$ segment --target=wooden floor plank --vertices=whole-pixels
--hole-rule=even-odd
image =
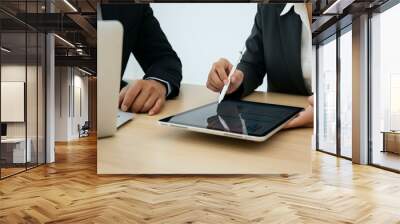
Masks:
[[[313,171],[312,175],[270,176],[249,176],[245,175],[229,176],[194,176],[190,175],[176,176],[132,176],[126,175],[100,176],[96,175],[96,138],[91,137],[67,144],[56,144],[56,163],[43,166],[9,178],[0,182],[0,223],[212,223],[400,223],[400,175],[368,166],[354,165],[349,161],[321,153],[315,152],[313,164]]]

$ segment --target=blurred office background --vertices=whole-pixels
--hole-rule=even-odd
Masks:
[[[400,162],[397,153],[400,153],[400,135],[391,132],[400,132],[400,65],[399,61],[400,47],[400,29],[399,25],[400,17],[400,5],[396,5],[382,13],[376,13],[372,14],[371,23],[371,93],[371,143],[372,163],[384,166],[388,166],[398,170],[400,169]]]
[[[376,1],[372,3],[352,1],[326,1],[316,1],[314,5],[313,30],[314,57],[317,62],[317,114],[316,118],[317,150],[364,164],[368,164],[395,171],[400,171],[400,65],[398,61],[398,57],[400,50],[400,28],[397,24],[400,20],[400,5],[395,1]],[[334,15],[339,10],[339,16]],[[355,121],[356,126],[352,126]]]
[[[251,32],[257,8],[257,3],[204,3],[200,4],[182,3],[152,3],[151,6],[155,15],[168,39],[182,61],[183,67],[183,78],[182,83],[204,85],[207,80],[208,73],[213,63],[222,57],[228,59],[233,65],[239,56],[239,52],[243,49],[245,41]],[[124,75],[125,80],[141,78],[144,74],[132,54]],[[259,89],[266,90],[266,84]]]
[[[25,0],[1,0],[0,5],[0,42],[1,52],[0,56],[1,108],[0,179],[25,171],[45,163],[55,162],[55,142],[63,143],[78,139],[89,132],[95,133],[95,123],[96,75],[96,62],[95,57],[96,37],[96,1],[82,1],[71,4],[67,1]],[[82,127],[89,123],[86,133],[82,132]]]

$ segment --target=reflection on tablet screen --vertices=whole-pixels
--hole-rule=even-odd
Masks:
[[[219,103],[213,103],[167,118],[166,122],[197,127],[236,133],[257,136],[262,136],[278,127],[296,114],[301,111],[301,108],[277,105],[258,103],[243,101],[226,100]]]

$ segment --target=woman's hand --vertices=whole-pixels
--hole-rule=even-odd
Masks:
[[[221,58],[221,59],[214,63],[209,73],[209,74],[207,82],[207,88],[215,92],[219,92],[223,89],[224,85],[228,83],[228,76],[233,66],[227,59]],[[231,78],[229,88],[228,86],[227,94],[230,94],[237,90],[243,81],[244,76],[243,72],[237,69],[236,69],[232,75]]]
[[[309,105],[304,111],[300,112],[299,116],[295,118],[286,124],[284,128],[286,129],[290,128],[305,127],[313,127],[313,123],[314,119],[313,120],[314,112],[314,99],[313,95],[308,98]]]

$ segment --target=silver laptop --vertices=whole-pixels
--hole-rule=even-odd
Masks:
[[[133,119],[133,113],[130,113],[119,111],[118,106],[118,102],[120,86],[123,37],[123,27],[121,23],[117,21],[106,21],[98,20],[97,25],[97,103],[97,134],[98,138],[113,136],[119,127]]]

